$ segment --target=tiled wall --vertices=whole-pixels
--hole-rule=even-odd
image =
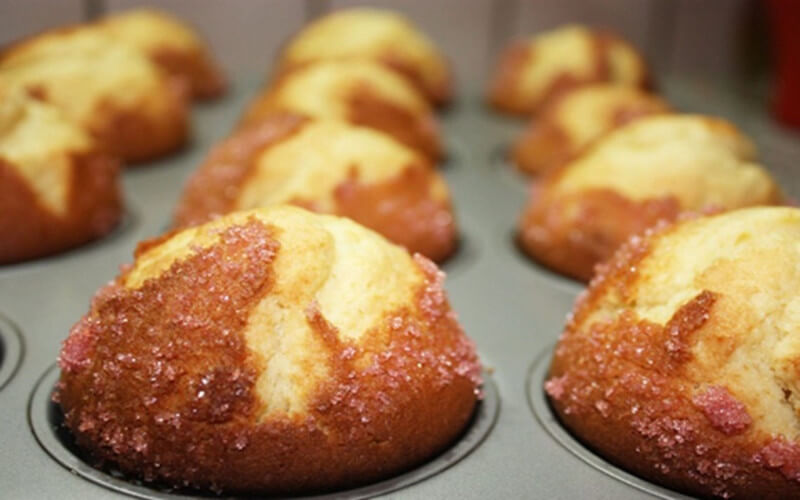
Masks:
[[[210,41],[223,64],[230,71],[266,72],[272,57],[282,42],[308,19],[332,9],[353,5],[369,4],[394,8],[407,14],[432,36],[452,59],[459,79],[463,81],[483,81],[491,65],[492,57],[508,39],[570,22],[582,22],[614,29],[634,42],[648,57],[659,75],[680,73],[715,79],[740,78],[742,71],[742,33],[761,3],[756,0],[576,0],[203,0],[3,0],[0,4],[0,44],[48,27],[83,20],[95,12],[114,11],[146,4],[156,5],[173,12],[197,26]]]

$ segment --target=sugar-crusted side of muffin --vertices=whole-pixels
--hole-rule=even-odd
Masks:
[[[797,363],[800,359],[800,340],[797,334],[800,308],[794,291],[800,277],[797,239],[800,235],[800,209],[784,207],[759,207],[685,220],[676,225],[659,227],[623,246],[611,261],[603,265],[587,291],[578,301],[556,349],[545,388],[562,422],[583,441],[609,460],[649,480],[695,495],[731,498],[791,498],[800,495],[800,434]]]
[[[426,258],[415,257],[347,219],[313,214],[299,208],[278,207],[237,213],[140,245],[134,263],[94,298],[90,312],[73,328],[61,351],[58,398],[79,446],[143,479],[228,492],[292,493],[342,488],[381,479],[420,463],[446,447],[465,427],[476,403],[481,370],[473,346],[458,325],[441,284],[443,276]]]

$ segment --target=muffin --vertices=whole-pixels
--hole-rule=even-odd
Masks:
[[[176,150],[186,142],[188,127],[186,103],[179,83],[169,78],[145,56],[137,50],[91,27],[75,27],[48,32],[13,45],[0,55],[0,84],[24,89],[33,96],[60,108],[67,117],[89,131],[104,149],[131,162],[148,160]]]
[[[443,274],[423,256],[412,257],[404,250],[348,219],[282,206],[235,213],[140,245],[134,263],[94,297],[89,313],[74,326],[60,353],[61,376],[55,396],[78,446],[135,478],[232,494],[294,494],[340,489],[383,479],[420,464],[448,447],[469,422],[479,394],[480,370],[473,343],[463,334],[442,287]]]
[[[57,109],[38,101],[19,91],[15,92],[0,86],[0,236],[0,265],[48,255],[78,246],[108,233],[119,221],[122,210],[122,200],[118,181],[119,166],[117,161],[103,152],[81,128],[67,120]]]
[[[255,122],[276,111],[286,111],[304,114],[310,117],[338,119],[379,130],[392,136],[400,142],[424,154],[434,161],[443,157],[441,141],[436,120],[428,103],[406,80],[375,61],[346,59],[321,61],[304,66],[285,74],[254,101],[246,113],[242,123],[247,124]]]
[[[540,174],[552,169],[572,158],[590,143],[606,133],[629,122],[647,115],[670,112],[670,108],[666,102],[658,97],[635,88],[610,84],[594,84],[579,88],[567,93],[556,99],[544,109],[539,118],[533,120],[514,145],[512,155],[514,163],[521,171],[532,174]]]
[[[356,58],[373,60],[382,64],[404,77],[422,93],[432,104],[439,105],[446,103],[452,95],[450,72],[447,61],[426,36],[415,28],[408,19],[396,12],[372,8],[350,8],[336,11],[318,19],[301,30],[287,45],[280,59],[280,73],[306,63],[328,59]]]
[[[757,207],[684,221],[631,240],[600,268],[588,291],[579,299],[556,348],[545,389],[562,423],[582,441],[612,462],[644,478],[670,488],[701,497],[780,499],[800,497],[800,446],[798,366],[800,362],[795,280],[800,281],[800,209],[785,207]]]
[[[346,216],[382,234],[391,241],[440,262],[453,253],[457,243],[457,234],[448,189],[443,179],[424,158],[391,138],[373,130],[333,120],[310,120],[294,115],[274,115],[247,129],[241,130],[212,150],[204,164],[189,180],[176,212],[176,227],[202,223],[228,212],[272,205],[290,203],[315,211]]]
[[[156,64],[169,74],[182,81],[190,90],[193,97],[200,99],[206,99],[219,96],[225,92],[226,83],[223,75],[206,44],[194,30],[180,20],[160,10],[143,8],[131,10],[107,17],[97,23],[96,27],[118,40],[127,43],[143,52]]]
[[[591,277],[595,264],[611,257],[615,250],[632,235],[641,232],[662,219],[674,220],[681,211],[716,211],[757,205],[778,204],[783,201],[780,190],[767,172],[755,162],[755,149],[751,142],[733,126],[724,120],[704,116],[675,114],[644,117],[613,132],[596,142],[580,156],[545,176],[541,183],[533,186],[529,203],[519,222],[519,243],[530,256],[560,273],[586,281]]]
[[[502,54],[489,89],[489,101],[498,110],[509,113],[524,114],[538,113],[544,104],[561,93],[589,83],[608,83],[633,87],[644,88],[649,84],[649,73],[644,59],[629,43],[610,33],[576,25],[568,25],[527,39],[511,43]]]

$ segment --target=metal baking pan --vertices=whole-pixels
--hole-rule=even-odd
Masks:
[[[541,388],[554,343],[582,285],[541,268],[521,254],[514,243],[515,223],[527,196],[527,180],[505,162],[507,146],[524,125],[522,121],[499,116],[486,109],[478,92],[464,94],[441,118],[451,158],[442,170],[451,186],[463,241],[459,253],[444,265],[451,300],[468,335],[474,339],[489,373],[485,397],[470,428],[452,448],[419,468],[381,483],[346,493],[350,498],[385,495],[395,498],[683,498],[678,494],[641,480],[605,462],[570,436],[552,415]],[[48,401],[58,371],[52,365],[71,326],[87,311],[92,293],[116,275],[119,265],[131,261],[136,242],[159,234],[168,224],[175,201],[188,175],[197,167],[211,145],[227,134],[258,86],[257,78],[238,78],[227,98],[194,108],[194,141],[188,149],[170,158],[125,171],[124,184],[128,207],[127,220],[114,234],[98,242],[58,256],[0,268],[0,472],[0,498],[50,498],[90,500],[125,494],[142,498],[182,498],[186,493],[158,491],[88,467],[79,457],[58,425],[58,409]],[[791,196],[800,194],[792,169],[800,154],[800,142],[772,125],[752,100],[688,81],[676,81],[663,84],[665,95],[680,109],[716,114],[731,119],[757,140],[764,160]]]

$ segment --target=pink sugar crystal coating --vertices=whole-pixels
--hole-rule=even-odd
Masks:
[[[773,439],[756,454],[753,458],[754,461],[770,469],[777,469],[788,479],[795,481],[800,482],[800,443],[787,441],[782,435]]]
[[[220,242],[195,252],[134,290],[123,287],[124,276],[98,294],[88,315],[74,328],[62,351],[62,377],[58,392],[67,422],[79,445],[90,450],[97,459],[115,463],[121,471],[149,480],[229,492],[286,492],[327,489],[380,479],[423,462],[450,445],[467,425],[480,395],[481,369],[474,347],[459,325],[442,288],[443,275],[423,257],[416,260],[423,277],[412,300],[389,312],[355,343],[342,336],[312,301],[306,308],[306,320],[325,348],[320,354],[330,373],[313,388],[305,411],[291,417],[280,413],[264,417],[255,381],[267,366],[250,351],[243,333],[251,320],[252,308],[270,293],[279,241],[271,238],[273,230],[252,218],[245,225],[220,229]],[[157,247],[152,242],[139,247],[143,252]]]
[[[739,401],[723,386],[710,386],[702,393],[695,395],[692,399],[693,404],[703,411],[713,427],[728,435],[735,435],[743,432],[751,425],[752,421],[745,405]]]

